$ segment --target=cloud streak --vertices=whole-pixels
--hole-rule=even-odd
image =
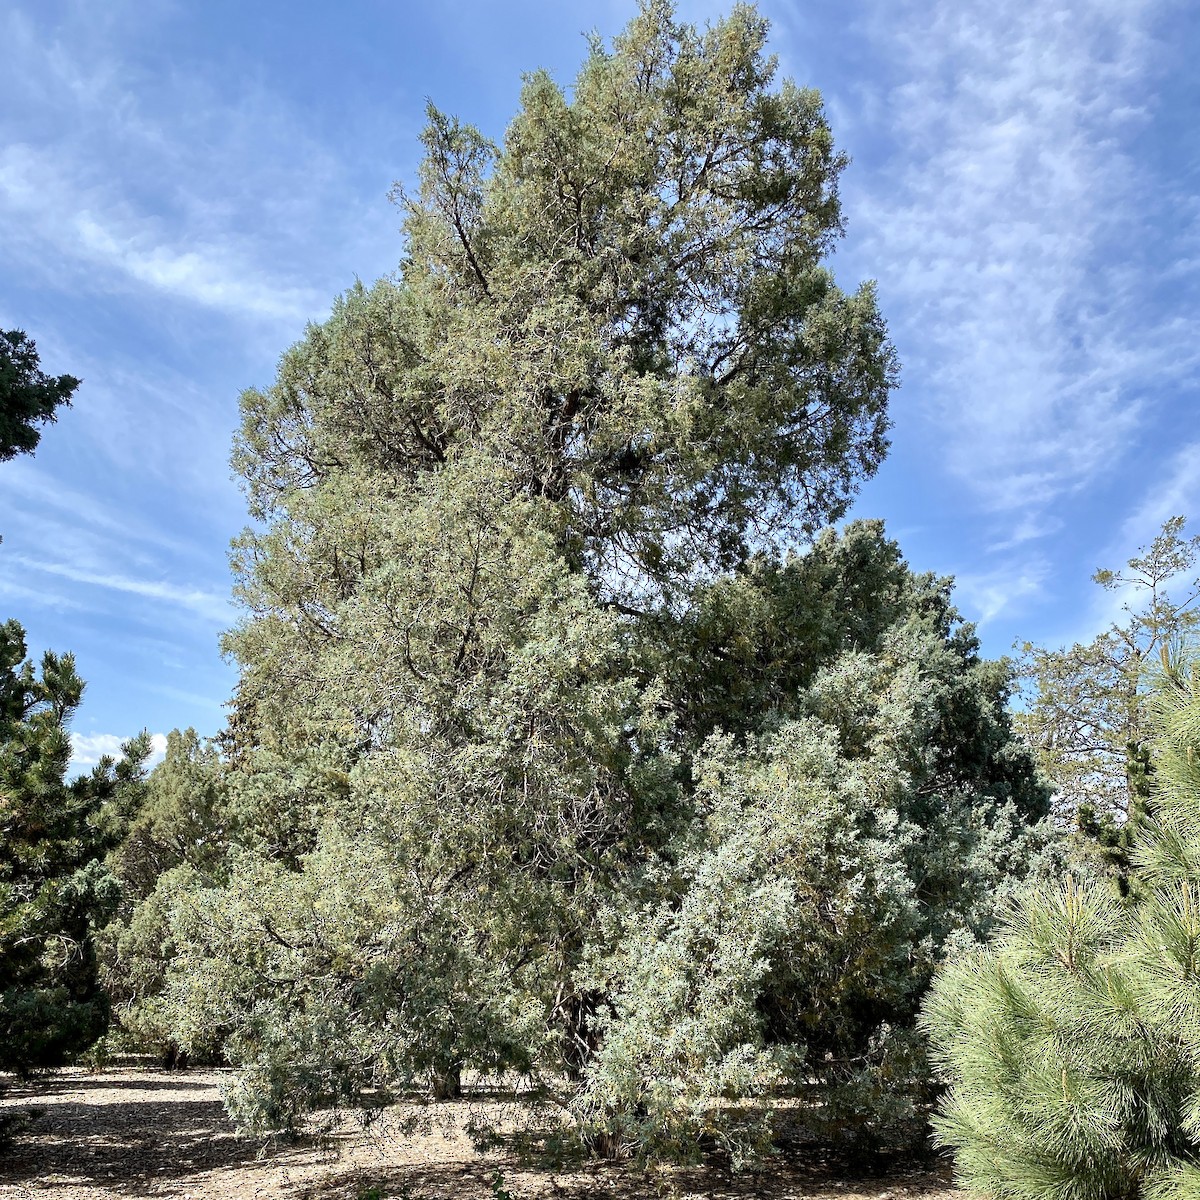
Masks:
[[[1042,558],[1038,557],[1030,561],[1010,560],[990,571],[961,573],[955,577],[956,602],[966,617],[980,627],[986,626],[1002,615],[1009,616],[1027,607],[1041,595],[1050,572],[1048,563]]]
[[[229,600],[221,594],[197,588],[191,588],[157,580],[138,579],[118,574],[86,570],[64,563],[40,560],[24,555],[13,555],[13,561],[25,568],[78,583],[177,606],[189,610],[195,615],[219,625],[230,624],[235,614]]]
[[[1177,378],[1197,362],[1195,320],[1146,321],[1145,283],[1127,253],[1145,234],[1144,172],[1131,169],[1129,147],[1148,121],[1156,54],[1151,32],[1160,4],[1084,3],[1016,7],[976,0],[946,0],[930,5],[877,5],[866,28],[892,78],[874,98],[892,150],[890,165],[847,201],[863,259],[877,275],[907,365],[906,380],[926,418],[945,446],[947,467],[991,509],[1012,514],[1043,509],[1111,467],[1143,419],[1147,386]]]
[[[56,164],[62,153],[36,150],[20,143],[0,151],[0,212],[9,228],[22,230],[21,243],[9,248],[32,267],[52,274],[60,287],[83,283],[93,291],[144,290],[234,316],[298,327],[327,302],[317,289],[286,282],[228,237],[196,235],[131,210],[123,199],[90,178],[90,164],[76,160],[73,175]]]
[[[325,312],[332,291],[352,276],[346,258],[368,230],[388,226],[381,183],[370,214],[357,212],[358,199],[332,223],[329,208],[352,197],[351,177],[359,168],[343,147],[323,144],[310,135],[296,113],[250,81],[174,70],[147,77],[137,57],[171,22],[168,7],[146,12],[118,6],[105,18],[80,8],[56,31],[16,10],[0,15],[0,39],[23,68],[0,85],[0,128],[8,144],[0,153],[0,217],[10,232],[0,253],[56,288],[95,295],[121,293],[197,306],[232,319],[269,327],[276,347],[280,328],[297,331],[304,321]],[[87,56],[66,53],[60,35],[87,46]],[[46,128],[56,129],[55,137],[38,136]]]

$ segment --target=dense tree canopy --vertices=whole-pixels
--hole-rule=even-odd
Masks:
[[[105,1030],[109,1004],[99,982],[94,936],[117,903],[117,883],[101,861],[139,801],[142,763],[150,750],[147,736],[129,744],[120,763],[105,758],[90,775],[65,782],[70,753],[67,723],[80,702],[83,688],[71,655],[44,654],[39,672],[26,660],[24,634],[15,620],[0,626],[0,1069],[23,1073],[39,1067],[60,1065],[95,1041]]]
[[[842,514],[858,480],[873,473],[885,452],[886,406],[896,364],[869,286],[843,295],[822,262],[841,229],[836,181],[845,160],[834,149],[818,95],[785,82],[773,90],[774,61],[763,56],[766,23],[746,6],[702,35],[675,21],[667,4],[653,0],[608,51],[596,42],[569,96],[543,72],[526,78],[521,109],[500,147],[431,108],[418,189],[397,194],[406,218],[407,252],[396,282],[354,292],[284,360],[276,387],[247,397],[239,462],[257,514],[286,513],[303,523],[305,502],[347,476],[369,472],[374,488],[410,506],[443,474],[481,481],[496,502],[520,498],[567,563],[606,595],[631,598],[674,586],[697,571],[736,565],[751,542],[816,528]],[[341,559],[340,582],[354,580],[355,559]]]
[[[817,94],[775,81],[763,21],[747,6],[701,34],[651,0],[610,48],[595,42],[569,95],[544,74],[530,75],[502,147],[431,108],[419,187],[404,193],[406,250],[396,277],[352,290],[283,357],[273,387],[246,393],[235,456],[257,525],[236,544],[234,567],[245,616],[226,644],[242,670],[220,756],[180,742],[119,872],[133,884],[137,857],[160,857],[166,871],[132,895],[108,943],[124,978],[140,981],[122,1010],[161,1040],[223,1054],[242,1069],[229,1108],[248,1128],[282,1128],[311,1107],[418,1086],[452,1095],[464,1071],[521,1074],[590,1147],[616,1152],[688,1155],[713,1138],[740,1156],[767,1137],[763,1094],[817,1090],[824,1104],[795,1109],[828,1132],[851,1128],[880,1142],[913,1133],[923,1076],[912,1026],[920,994],[947,941],[985,932],[1011,883],[1029,872],[1042,849],[1047,795],[1008,726],[1006,669],[983,661],[942,580],[913,574],[877,522],[829,530],[882,457],[895,361],[869,285],[845,295],[823,264],[840,230],[835,152]],[[170,811],[194,833],[172,848],[159,817]]]

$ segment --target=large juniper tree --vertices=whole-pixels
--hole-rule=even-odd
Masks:
[[[236,457],[259,528],[240,539],[234,562],[246,617],[227,642],[242,671],[226,739],[228,813],[238,842],[220,879],[195,880],[170,903],[175,960],[165,992],[183,1043],[222,1028],[226,1053],[244,1069],[230,1106],[247,1125],[281,1125],[307,1106],[420,1080],[452,1093],[461,1069],[523,1071],[559,1098],[596,1146],[685,1150],[713,1132],[739,1147],[760,1133],[728,1100],[811,1077],[805,1045],[819,1046],[831,1085],[872,1089],[913,1049],[888,1031],[909,1022],[928,968],[952,930],[983,928],[1007,856],[1023,870],[1027,829],[1046,801],[1007,727],[1005,674],[980,660],[940,581],[913,576],[876,526],[822,538],[807,557],[785,551],[838,517],[882,459],[895,360],[869,286],[842,293],[824,263],[840,230],[837,154],[817,94],[775,81],[762,18],[746,6],[701,34],[652,1],[609,48],[595,42],[569,96],[543,72],[530,76],[502,147],[431,108],[419,187],[399,194],[408,241],[397,278],[354,289],[283,358],[273,387],[246,393]],[[632,945],[662,945],[662,959],[629,954]]]

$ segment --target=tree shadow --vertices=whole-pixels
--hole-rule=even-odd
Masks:
[[[10,1150],[0,1160],[0,1184],[57,1183],[104,1188],[117,1195],[136,1197],[171,1195],[198,1174],[229,1166],[276,1166],[294,1156],[312,1153],[310,1142],[274,1148],[266,1158],[262,1142],[236,1136],[213,1088],[213,1098],[184,1099],[179,1097],[110,1103],[89,1103],[55,1099],[52,1092],[41,1093],[50,1103],[5,1104],[6,1111],[30,1109],[37,1114],[31,1124],[15,1137]]]
[[[663,1195],[686,1200],[765,1200],[771,1196],[828,1200],[840,1196],[892,1198],[900,1197],[962,1198],[953,1188],[946,1168],[898,1168],[883,1175],[870,1171],[846,1171],[831,1164],[796,1162],[773,1163],[760,1171],[733,1173],[717,1165],[647,1172],[625,1163],[593,1162],[568,1168],[537,1167],[511,1159],[492,1156],[466,1161],[337,1170],[297,1193],[297,1200],[459,1200],[488,1200],[507,1193],[517,1200],[645,1200]]]
[[[639,1200],[670,1194],[685,1200],[759,1200],[765,1197],[943,1197],[954,1196],[944,1167],[890,1165],[881,1179],[869,1163],[813,1156],[771,1160],[762,1172],[734,1174],[715,1161],[699,1169],[678,1169],[649,1175],[626,1162],[529,1159],[504,1142],[478,1154],[463,1133],[474,1106],[464,1102],[426,1115],[445,1118],[409,1136],[402,1113],[395,1124],[385,1119],[365,1129],[349,1119],[329,1137],[268,1144],[236,1135],[219,1100],[217,1076],[175,1077],[150,1074],[59,1077],[0,1105],[0,1115],[38,1108],[36,1121],[16,1136],[9,1151],[0,1157],[0,1183],[66,1196],[90,1187],[114,1198],[254,1195],[289,1200],[491,1200],[508,1195],[519,1200]]]

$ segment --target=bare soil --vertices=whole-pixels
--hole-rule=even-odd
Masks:
[[[94,1073],[71,1069],[27,1087],[11,1087],[0,1107],[39,1113],[0,1158],[0,1200],[122,1200],[141,1196],[184,1200],[498,1200],[646,1200],[675,1196],[681,1200],[892,1200],[915,1197],[967,1200],[950,1186],[947,1170],[894,1168],[887,1176],[873,1176],[865,1164],[775,1164],[759,1174],[731,1175],[715,1167],[646,1174],[627,1165],[603,1163],[559,1168],[531,1167],[506,1150],[476,1153],[462,1126],[486,1099],[437,1106],[445,1127],[414,1135],[401,1133],[387,1114],[367,1129],[350,1120],[330,1134],[293,1143],[264,1143],[235,1135],[219,1099],[223,1071],[168,1072],[128,1068]]]

